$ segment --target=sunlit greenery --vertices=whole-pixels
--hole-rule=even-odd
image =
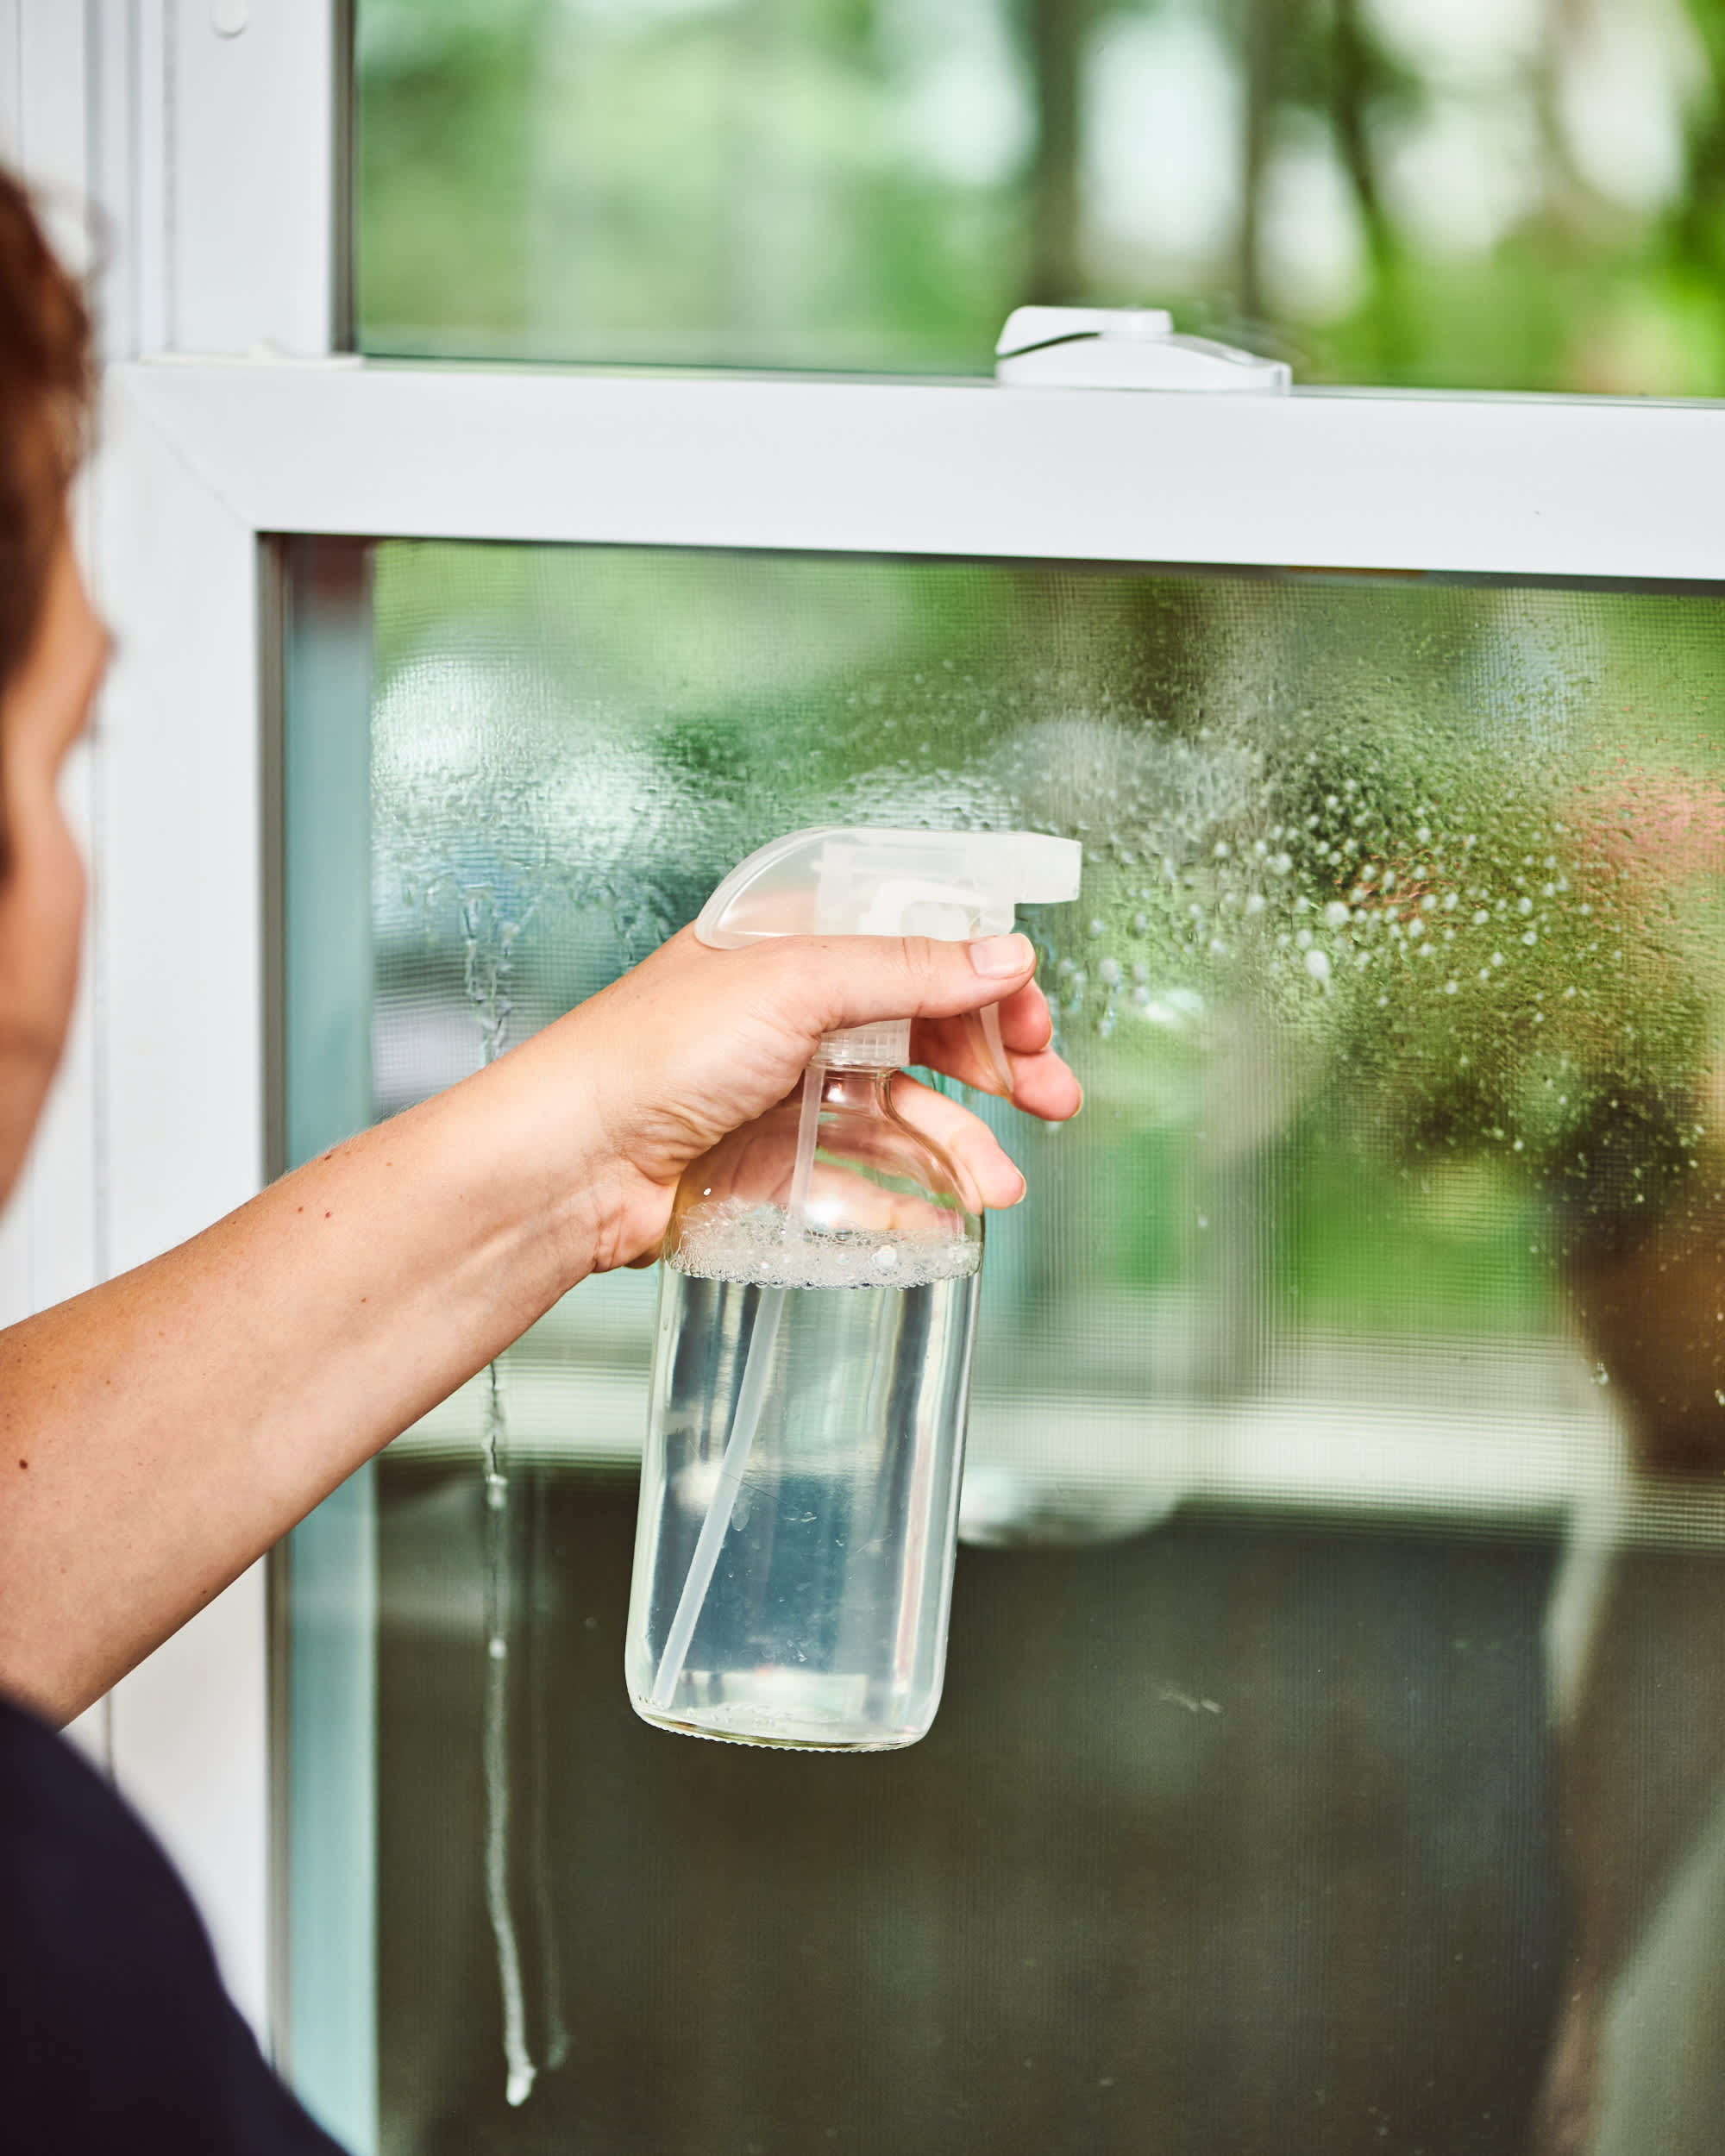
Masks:
[[[506,927],[516,1031],[542,1023],[689,919],[728,866],[779,831],[827,821],[1035,826],[1080,837],[1087,856],[1082,904],[1027,917],[1088,1106],[1078,1127],[1038,1145],[1035,1218],[999,1229],[1031,1298],[1045,1275],[1103,1287],[1201,1279],[1248,1158],[1259,1213],[1279,1220],[1261,1261],[1308,1323],[1515,1329],[1549,1301],[1554,1264],[1696,1201],[1705,1072],[1724,1033],[1715,894],[1725,824],[1718,733],[1725,665],[1712,599],[1408,584],[607,549],[392,545],[379,555],[375,798],[380,951],[391,993],[461,1000],[463,939]]]
[[[1681,394],[1725,392],[1725,0],[358,0],[360,322],[367,349],[681,362],[982,371],[1008,309],[1024,300],[1171,303],[1182,323],[1288,354],[1302,379]]]
[[[1725,1028],[1713,1004],[1712,827],[1667,846],[1660,829],[1716,799],[1716,644],[1708,602],[1371,589],[1239,591],[1205,580],[656,556],[403,549],[385,557],[380,589],[381,737],[463,759],[492,706],[613,775],[543,823],[475,812],[459,843],[533,856],[595,931],[536,987],[543,910],[518,950],[522,1018],[586,990],[688,916],[724,868],[773,831],[806,820],[1013,820],[1079,833],[1090,850],[1083,922],[1047,931],[1048,975],[1091,1092],[1092,1125],[1042,1171],[1052,1194],[1094,1144],[1138,1167],[1090,1186],[1086,1216],[1112,1278],[1164,1282],[1191,1272],[1197,1206],[1167,1165],[1213,1106],[1216,1012],[1262,1011],[1317,1106],[1278,1127],[1286,1209],[1272,1265],[1308,1319],[1519,1325],[1550,1270],[1546,1205],[1594,1237],[1690,1165],[1700,1076]],[[1183,323],[1290,354],[1302,379],[1660,393],[1725,392],[1725,0],[358,0],[361,324],[373,350],[703,363],[982,371],[1004,314],[1025,299],[1172,302]]]

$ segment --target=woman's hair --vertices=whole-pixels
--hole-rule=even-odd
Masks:
[[[93,376],[90,317],[79,288],[52,253],[23,187],[0,171],[0,694],[9,686],[33,645],[69,485],[85,448]]]

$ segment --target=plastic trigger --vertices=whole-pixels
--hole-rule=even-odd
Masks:
[[[983,1043],[987,1056],[1005,1098],[1012,1100],[1014,1091],[1014,1080],[1000,1030],[998,1006],[991,1004],[983,1007],[979,1014]]]

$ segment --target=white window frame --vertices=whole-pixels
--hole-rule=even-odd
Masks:
[[[1510,576],[1725,581],[1725,406],[1333,392],[1258,399],[915,382],[674,378],[570,371],[369,366],[329,354],[339,331],[336,0],[253,0],[241,34],[218,35],[208,0],[0,0],[0,151],[50,183],[100,198],[116,229],[101,449],[83,521],[96,591],[120,638],[95,750],[77,779],[96,883],[90,956],[74,1048],[24,1193],[0,1239],[0,1290],[8,1318],[122,1269],[185,1238],[258,1189],[267,1170],[266,724],[271,628],[265,537],[295,533],[1212,564],[1309,564]],[[190,1877],[241,2004],[264,2027],[271,1981],[267,1636],[263,1577],[256,1568],[115,1692],[91,1737]]]
[[[122,646],[104,705],[97,944],[105,1046],[100,1107],[108,1147],[104,1248],[116,1270],[189,1234],[258,1188],[265,1168],[261,539],[283,532],[1248,565],[1314,557],[1360,568],[1427,567],[1476,573],[1725,580],[1725,410],[1401,398],[1205,401],[1131,393],[1001,391],[991,386],[655,379],[362,366],[167,360],[111,370],[97,484],[97,586]],[[113,1760],[199,1887],[240,1992],[255,2009],[267,1960],[266,1646],[261,1586],[250,1576],[119,1689],[113,1711]],[[199,923],[197,937],[162,937],[159,923]]]

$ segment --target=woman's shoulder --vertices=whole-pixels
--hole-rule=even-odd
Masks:
[[[107,1859],[126,1866],[129,1878],[177,1885],[167,1860],[141,1821],[118,1796],[108,1779],[73,1745],[28,1708],[0,1693],[0,1890],[26,1894],[49,1890],[56,1851],[75,1849],[83,1872]],[[46,1878],[37,1867],[45,1860],[52,1869]]]
[[[28,2128],[16,2145],[51,2156],[216,2147],[261,2156],[339,2156],[267,2067],[248,2028],[225,1994],[203,1924],[163,1851],[110,1783],[77,1749],[26,1708],[0,1696],[0,2087],[5,2087],[8,2132]]]

